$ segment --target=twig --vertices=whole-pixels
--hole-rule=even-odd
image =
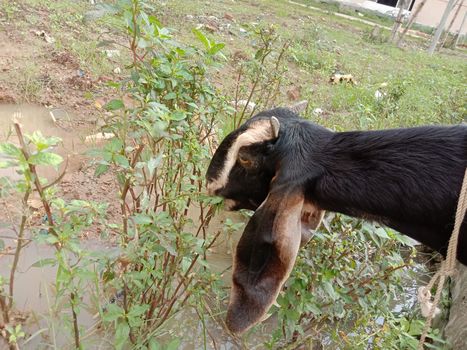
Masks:
[[[74,293],[72,292],[70,295],[71,308],[72,312],[73,319],[74,337],[76,350],[81,348],[80,346],[79,329],[78,324],[77,315],[75,311],[75,299],[76,297]]]
[[[9,290],[9,298],[8,307],[11,308],[13,303],[14,283],[14,279],[21,251],[23,247],[23,240],[25,229],[27,218],[25,211],[27,210],[27,201],[29,197],[32,189],[28,187],[24,195],[22,200],[23,210],[19,232],[17,238],[17,246],[15,252],[13,263],[10,271]]]
[[[58,235],[54,229],[54,223],[51,211],[50,206],[46,198],[36,170],[35,165],[28,163],[30,172],[31,172],[37,192],[38,192],[45,210],[47,216],[49,229],[48,228],[49,233],[57,237]],[[28,146],[26,144],[22,133],[21,126],[18,120],[14,120],[14,127],[19,141],[21,146],[21,150],[26,161],[28,161],[30,157]],[[56,248],[60,248],[60,242],[55,243]]]
[[[0,294],[0,308],[2,312],[3,316],[3,322],[5,323],[9,323],[9,309],[5,300],[5,296]]]

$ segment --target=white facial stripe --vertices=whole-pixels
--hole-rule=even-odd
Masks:
[[[238,153],[241,147],[273,139],[275,137],[269,120],[261,120],[255,123],[254,123],[243,133],[239,135],[228,151],[224,165],[219,177],[208,184],[207,189],[209,194],[213,195],[215,191],[222,188],[227,184],[228,176],[235,163],[238,156]]]

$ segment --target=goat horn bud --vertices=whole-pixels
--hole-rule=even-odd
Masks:
[[[276,117],[272,116],[270,120],[270,122],[272,129],[274,137],[275,138],[277,138],[279,134],[280,124],[279,120]]]

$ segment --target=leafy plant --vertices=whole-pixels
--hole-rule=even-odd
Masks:
[[[18,340],[24,336],[20,325],[11,326],[9,314],[13,306],[14,296],[14,279],[20,255],[24,244],[26,230],[35,230],[37,234],[37,242],[50,245],[55,248],[55,257],[37,261],[32,267],[42,267],[48,265],[57,266],[55,286],[56,290],[56,296],[54,306],[57,310],[69,309],[72,315],[71,327],[76,348],[81,348],[80,333],[78,321],[79,310],[83,304],[82,297],[88,283],[95,283],[98,279],[89,253],[81,248],[79,238],[82,231],[90,226],[97,217],[102,217],[107,205],[75,200],[68,203],[55,196],[54,185],[56,181],[48,184],[39,176],[36,166],[51,166],[57,168],[63,161],[62,157],[50,150],[62,140],[55,137],[44,137],[39,131],[29,135],[23,135],[19,121],[15,119],[14,126],[19,146],[10,142],[0,143],[0,153],[7,159],[1,163],[1,167],[15,167],[22,178],[10,183],[9,190],[22,195],[21,221],[18,229],[17,244],[8,284],[9,288],[8,303],[2,292],[0,296],[0,305],[2,309],[10,344],[16,344]],[[45,214],[44,223],[34,227],[30,222],[28,207],[28,200],[33,190],[38,192]]]
[[[117,85],[118,89],[127,93],[132,105],[125,105],[122,99],[112,100],[103,107],[112,115],[106,119],[105,131],[113,133],[114,137],[102,148],[91,153],[100,158],[96,172],[97,177],[110,169],[117,175],[122,222],[111,227],[118,236],[121,253],[117,260],[109,260],[103,273],[106,290],[120,291],[121,302],[110,305],[100,313],[104,322],[115,327],[115,346],[119,349],[131,343],[134,348],[144,348],[150,345],[172,317],[182,309],[191,306],[204,315],[204,306],[214,294],[221,294],[219,276],[211,271],[206,257],[208,249],[217,241],[222,229],[210,233],[207,229],[219,201],[204,194],[204,168],[210,156],[210,144],[217,142],[213,130],[216,120],[231,111],[206,79],[208,67],[216,65],[224,45],[209,38],[196,29],[194,35],[202,47],[181,44],[175,41],[169,29],[163,27],[154,16],[147,14],[151,7],[141,1],[128,1],[121,4],[117,11],[125,22],[129,40],[128,47],[133,58],[131,78]]]

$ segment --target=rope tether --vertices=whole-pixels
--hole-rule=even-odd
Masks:
[[[418,350],[423,350],[426,337],[430,328],[433,317],[441,311],[437,307],[441,297],[441,293],[445,282],[446,277],[454,275],[457,256],[457,248],[460,229],[464,219],[467,209],[467,167],[466,169],[459,197],[456,214],[454,228],[449,243],[446,258],[441,264],[439,271],[433,276],[427,286],[419,288],[418,295],[418,299],[421,304],[422,313],[426,318],[426,322],[419,343]],[[439,279],[433,303],[431,301],[431,293],[430,291]]]

